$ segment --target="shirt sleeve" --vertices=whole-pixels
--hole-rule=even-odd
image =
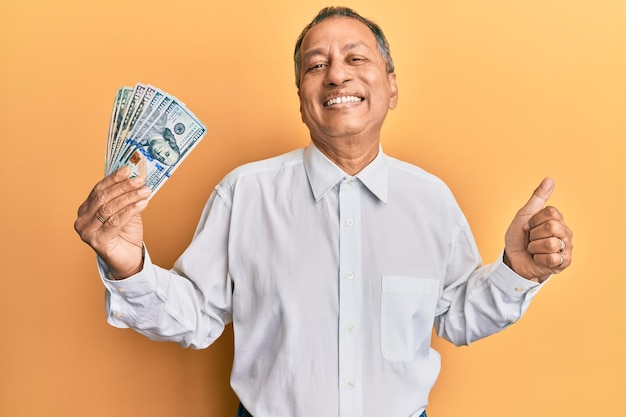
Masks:
[[[170,270],[165,269],[153,264],[148,252],[144,247],[144,267],[139,273],[123,280],[108,280],[108,267],[98,257],[98,268],[105,287],[106,311],[109,324],[121,328],[131,328],[153,340],[177,342],[183,347],[204,348],[214,342],[222,333],[226,324],[232,320],[232,285],[228,272],[228,236],[230,209],[217,194],[213,193],[206,206],[192,242]]]
[[[452,246],[451,256],[442,293],[438,305],[438,312],[435,318],[435,327],[438,335],[457,345],[466,345],[504,329],[519,320],[542,285],[519,276],[503,262],[503,252],[496,262],[482,266],[477,247],[468,225],[464,219],[456,230]]]

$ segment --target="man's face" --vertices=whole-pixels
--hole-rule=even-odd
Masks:
[[[170,166],[175,164],[178,160],[180,156],[178,149],[173,148],[167,140],[160,136],[156,136],[150,140],[150,152],[153,157],[164,164]]]
[[[333,146],[333,142],[345,138],[361,136],[378,140],[381,127],[388,110],[395,108],[397,101],[397,88],[394,74],[387,74],[385,62],[378,50],[376,39],[368,27],[355,19],[344,17],[330,17],[312,27],[303,40],[301,50],[300,86],[298,92],[300,99],[300,108],[302,119],[309,129],[314,142],[327,144]]]

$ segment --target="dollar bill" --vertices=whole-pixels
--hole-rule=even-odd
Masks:
[[[170,177],[176,169],[198,143],[206,133],[206,128],[193,113],[180,104],[177,100],[172,99],[164,111],[135,143],[133,143],[134,149],[126,163],[132,167],[134,172],[141,175],[145,163],[146,185],[156,192]]]
[[[105,157],[105,173],[109,174],[109,166],[112,159],[113,148],[115,145],[114,141],[120,126],[121,126],[121,120],[128,101],[132,93],[133,89],[130,87],[120,87],[117,92],[111,116],[108,134]]]
[[[146,112],[147,107],[152,101],[154,96],[157,95],[162,96],[162,93],[156,88],[148,84],[143,91],[137,98],[136,103],[129,103],[128,114],[124,115],[127,120],[126,125],[122,124],[116,139],[116,146],[111,157],[112,160],[118,160],[123,149],[127,139],[130,135],[136,124],[140,123]]]
[[[114,162],[113,170],[117,169],[127,161],[134,148],[140,139],[161,115],[167,108],[172,99],[171,97],[159,91],[158,91],[147,106],[130,133],[124,139],[124,143],[122,143]]]
[[[138,83],[133,87],[122,87],[117,91],[110,121],[105,168],[107,175],[125,165],[131,167],[131,176],[139,176],[145,178],[145,185],[153,189],[150,199],[166,181],[206,134],[206,127],[180,100],[153,86]]]
[[[117,91],[112,110],[109,124],[107,140],[105,154],[105,173],[108,173],[108,164],[110,160],[110,148],[112,131],[114,127],[115,121],[116,112],[116,108],[120,100],[121,95],[124,87],[120,87]]]
[[[134,88],[131,95],[126,104],[123,110],[123,114],[120,120],[120,124],[117,130],[116,135],[113,140],[114,146],[112,152],[111,158],[115,160],[122,144],[122,137],[126,131],[128,126],[132,119],[135,110],[143,98],[146,91],[146,85],[139,83],[137,83]]]

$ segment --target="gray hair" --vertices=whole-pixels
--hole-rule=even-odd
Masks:
[[[294,65],[296,81],[296,87],[300,87],[301,46],[304,38],[309,31],[313,26],[330,17],[346,17],[354,19],[366,25],[371,31],[375,37],[377,42],[379,52],[386,64],[386,70],[389,75],[395,71],[394,64],[392,59],[388,42],[382,30],[377,24],[370,20],[363,17],[353,10],[346,7],[326,7],[320,11],[317,15],[303,30],[297,40],[294,53]]]

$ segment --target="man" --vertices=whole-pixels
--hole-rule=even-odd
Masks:
[[[82,239],[95,249],[106,289],[109,323],[119,327],[131,327],[155,340],[168,340],[196,348],[208,347],[231,321],[234,327],[235,349],[231,383],[242,404],[238,415],[261,417],[379,416],[404,417],[425,416],[428,395],[440,370],[439,356],[430,346],[431,329],[459,346],[499,331],[520,318],[539,287],[552,274],[563,271],[572,261],[572,233],[555,207],[543,207],[554,187],[551,179],[544,180],[514,218],[506,233],[503,257],[493,264],[483,267],[467,222],[448,189],[440,180],[418,168],[385,155],[380,148],[380,131],[387,112],[397,105],[398,89],[387,42],[378,26],[347,8],[326,8],[303,31],[295,49],[295,67],[302,119],[310,131],[311,143],[307,148],[235,169],[215,188],[201,217],[194,239],[169,272],[153,264],[142,242],[141,212],[145,209],[149,192],[138,178],[128,179],[129,170],[124,168],[99,182],[80,208],[75,227]]]

